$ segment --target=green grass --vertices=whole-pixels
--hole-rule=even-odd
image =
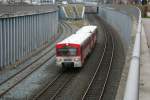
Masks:
[[[84,5],[80,4],[77,4],[76,6],[76,10],[79,16],[82,16],[82,13]]]
[[[145,18],[150,18],[150,16],[144,16],[146,17],[142,17]]]

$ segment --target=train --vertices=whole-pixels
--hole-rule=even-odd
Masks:
[[[96,43],[97,37],[96,38],[97,30],[97,26],[93,25],[86,25],[88,26],[84,26],[80,28],[80,29],[76,31],[76,33],[71,35],[63,40],[57,43],[56,44],[56,65],[62,67],[82,67],[88,55],[90,54],[94,47]]]

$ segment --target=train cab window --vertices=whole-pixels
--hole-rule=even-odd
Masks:
[[[77,54],[77,49],[75,48],[61,48],[57,50],[58,57],[59,56],[76,56]]]

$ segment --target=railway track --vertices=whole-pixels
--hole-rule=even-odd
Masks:
[[[54,47],[56,46],[53,46],[35,60],[29,64],[27,64],[24,68],[20,70],[16,73],[11,76],[2,82],[0,84],[0,97],[2,97],[4,95],[14,87],[24,80],[24,79],[34,72],[47,62],[53,57],[55,56],[55,52]],[[63,23],[63,26],[67,28],[66,29],[69,27],[65,24],[67,23]]]
[[[106,41],[104,50],[102,56],[100,60],[97,68],[92,78],[90,83],[89,83],[88,87],[85,91],[85,92],[82,97],[81,99],[84,100],[101,100],[104,93],[107,82],[109,75],[109,74],[111,70],[111,66],[113,58],[114,52],[114,42],[112,34],[107,32],[104,27],[103,25],[103,30],[105,31],[105,35]]]
[[[103,25],[103,29],[105,32],[105,41],[106,39],[105,45],[103,50],[103,54],[100,57],[99,63],[96,65],[98,65],[94,74],[91,74],[94,76],[91,78],[91,82],[88,83],[90,83],[85,91],[85,92],[80,99],[81,100],[101,100],[102,97],[106,86],[110,71],[111,67],[111,65],[113,58],[114,48],[114,44],[112,35],[105,30],[104,26]],[[64,77],[63,73],[57,78],[53,80],[55,81],[50,81],[46,87],[38,94],[36,96],[35,95],[33,100],[56,100],[61,99],[63,100],[63,93],[65,90],[70,84],[69,84],[72,79],[75,75],[70,74],[67,75],[71,77],[65,78]],[[94,72],[90,72],[90,70],[89,69],[89,73],[92,73]],[[76,100],[72,98],[73,97],[69,97],[71,98],[74,100]],[[62,95],[62,99],[61,97]]]
[[[61,73],[57,76],[56,77],[53,81],[49,81],[46,86],[47,87],[44,87],[41,91],[40,90],[38,94],[33,97],[33,100],[55,100],[55,99],[58,95],[65,87],[69,82],[75,75],[76,72],[71,72],[73,71],[69,72],[63,72]]]
[[[113,59],[114,46],[113,39],[112,35],[106,32],[104,28],[103,28],[106,34],[105,37],[107,42],[105,44],[103,51],[102,57],[100,57],[99,63],[97,68],[89,85],[84,94],[83,94],[81,99],[84,100],[101,100],[104,93],[107,82],[111,68],[111,64]],[[62,72],[53,79],[55,80],[50,80],[43,89],[39,91],[37,95],[33,96],[33,100],[55,100],[60,95],[63,90],[65,90],[65,87],[69,85],[69,83],[75,75],[75,73],[71,72]],[[18,84],[28,76],[34,72],[36,69],[34,69],[35,67],[35,66],[30,69],[27,70],[32,70],[31,72],[25,71],[24,70],[21,72],[20,73],[24,72],[28,75],[26,76],[24,76],[21,74],[17,74],[13,77],[12,77],[3,83],[1,84],[0,89],[0,97],[2,96],[15,86]],[[66,32],[69,31],[73,34],[72,29],[68,24],[64,22],[63,25],[64,27],[68,27],[66,28],[70,30],[66,30]],[[14,82],[12,86],[10,81],[7,85],[3,85],[5,84],[13,78],[15,82]],[[43,53],[43,59],[45,59],[45,62],[39,58],[40,61],[43,61],[43,64],[46,63],[46,59]],[[39,63],[38,66],[39,66],[37,69],[40,68],[42,65],[42,62],[41,65]],[[7,90],[2,88],[1,87],[1,86],[7,88]],[[23,76],[23,77],[20,78],[19,76]],[[55,56],[55,54],[50,56]],[[38,60],[34,62],[37,63]],[[18,83],[16,80],[18,80],[19,79]],[[51,59],[49,58],[47,57],[47,59]],[[16,77],[17,75],[18,75],[18,77]],[[16,78],[14,78],[15,76]]]
[[[59,74],[54,78],[55,79],[49,81],[46,85],[46,86],[41,89],[43,90],[40,90],[37,94],[32,97],[33,99],[34,100],[47,100],[51,99],[49,100],[54,100],[61,91],[62,89],[63,91],[63,89],[73,77],[75,74],[72,69],[71,72],[67,72],[64,70]],[[67,30],[68,28],[69,32],[73,33],[72,27],[65,22],[63,20],[62,24],[63,22],[64,26],[68,27]]]
[[[50,59],[55,56],[54,52],[51,56],[50,53],[52,50],[51,48],[48,52],[43,55],[39,59],[27,66],[23,69],[15,74],[16,75],[11,76],[11,78],[10,78],[4,82],[2,82],[4,83],[0,85],[0,97],[7,93],[8,91],[18,84],[27,77],[39,68],[44,64]],[[47,56],[50,55],[49,57]],[[48,57],[45,57],[46,56]]]
[[[113,38],[111,34],[107,33],[103,25],[103,28],[106,34],[105,35],[106,42],[104,47],[102,56],[101,56],[99,61],[98,66],[93,76],[89,85],[81,99],[82,100],[101,100],[102,97],[106,86],[110,71],[111,67],[111,64],[113,59],[114,47]],[[63,98],[63,91],[71,84],[69,84],[72,79],[75,75],[72,76],[72,73],[68,74],[69,78],[64,78],[63,72],[59,77],[55,77],[57,78],[53,80],[55,81],[50,81],[46,87],[38,94],[36,96],[35,95],[33,100],[53,100],[62,99],[62,100],[64,99],[60,97],[62,96]],[[89,72],[92,73],[94,72]],[[74,100],[73,97],[72,99]],[[59,83],[59,87],[58,85]]]

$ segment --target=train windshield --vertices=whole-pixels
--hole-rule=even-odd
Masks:
[[[59,56],[76,56],[77,54],[77,49],[76,48],[64,47],[66,48],[61,48],[57,50],[58,57]]]

